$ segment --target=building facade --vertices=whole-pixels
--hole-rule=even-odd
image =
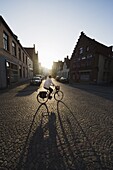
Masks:
[[[12,31],[7,24],[4,19],[0,15],[0,67],[1,65],[0,74],[0,88],[6,88],[7,86],[17,82],[23,81],[27,79],[33,75],[33,64],[32,60],[30,56],[22,46],[18,38]]]
[[[88,37],[82,32],[75,47],[72,54],[70,61],[70,82],[84,82],[100,84],[109,83],[113,81],[113,50],[112,46],[108,47]]]
[[[24,47],[25,51],[29,54],[33,62],[33,74],[34,76],[38,74],[39,74],[39,66],[38,55],[38,51],[36,54],[35,49],[35,44],[34,47],[31,48],[30,46],[30,48],[26,47]]]
[[[64,57],[64,61],[62,67],[61,66],[57,73],[57,76],[67,78],[65,79],[69,80],[69,72],[70,64],[70,60],[68,56],[65,58]]]
[[[52,69],[52,75],[55,79],[56,76],[60,76],[62,68],[63,68],[63,62],[61,61],[57,61],[59,62],[53,62]]]

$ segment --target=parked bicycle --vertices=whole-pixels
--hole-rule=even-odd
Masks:
[[[64,95],[64,93],[60,90],[60,86],[55,86],[55,88],[51,94],[53,98],[54,97],[55,100],[57,101],[61,101],[63,99]],[[46,103],[48,101],[49,97],[49,90],[45,91],[40,91],[37,96],[37,101],[40,103]]]

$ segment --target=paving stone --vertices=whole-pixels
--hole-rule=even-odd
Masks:
[[[25,85],[19,86],[15,88],[0,94],[0,169],[11,170],[53,170],[55,169],[62,170],[112,170],[113,168],[113,99],[113,88],[96,86],[76,85],[72,87],[68,85],[63,84],[59,84],[64,93],[64,99],[58,103],[54,98],[48,101],[46,105],[42,105],[38,103],[36,97],[38,92],[36,92],[36,87]]]

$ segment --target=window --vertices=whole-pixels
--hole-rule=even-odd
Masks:
[[[105,59],[104,64],[104,68],[107,69],[107,59]]]
[[[78,61],[82,60],[79,58],[81,57],[77,58],[77,62]]]
[[[18,80],[18,65],[16,65],[12,63],[10,63],[10,76],[11,80],[10,78],[11,83],[17,82]]]
[[[20,64],[19,69],[19,75],[21,79],[22,77],[22,66]]]
[[[10,68],[10,64],[7,60],[6,62],[6,67],[9,68]]]
[[[18,66],[12,63],[11,64],[11,69],[16,70],[18,70]]]
[[[4,32],[3,35],[3,47],[5,50],[9,50],[9,41],[8,43],[9,39],[8,35]]]
[[[25,67],[23,67],[23,78],[25,78]]]
[[[89,81],[90,77],[90,72],[81,72],[80,75],[80,80],[85,81]]]
[[[19,60],[21,60],[21,50],[22,49],[18,48],[18,52]]]
[[[87,58],[84,56],[81,57],[82,61],[83,60]]]
[[[111,61],[108,61],[108,67],[110,70],[111,65]]]
[[[27,64],[27,55],[26,57],[26,66]]]
[[[91,60],[87,60],[86,62],[86,66],[90,66],[91,64]]]
[[[23,64],[24,62],[24,52],[23,54]]]
[[[12,40],[12,55],[16,56],[16,45]]]
[[[72,69],[75,69],[76,68],[76,64],[74,63],[72,63]]]
[[[89,46],[87,46],[86,49],[86,51],[89,51]]]
[[[93,57],[91,53],[90,55],[87,55],[87,59],[92,58]]]
[[[82,47],[78,50],[80,50],[80,54],[84,53],[83,52],[83,47]]]

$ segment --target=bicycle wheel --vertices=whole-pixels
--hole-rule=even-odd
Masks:
[[[44,96],[41,96],[40,93],[37,95],[37,101],[42,104],[47,102],[48,100],[48,95]]]
[[[62,91],[56,91],[54,95],[55,100],[57,101],[61,101],[63,99],[64,95]]]

